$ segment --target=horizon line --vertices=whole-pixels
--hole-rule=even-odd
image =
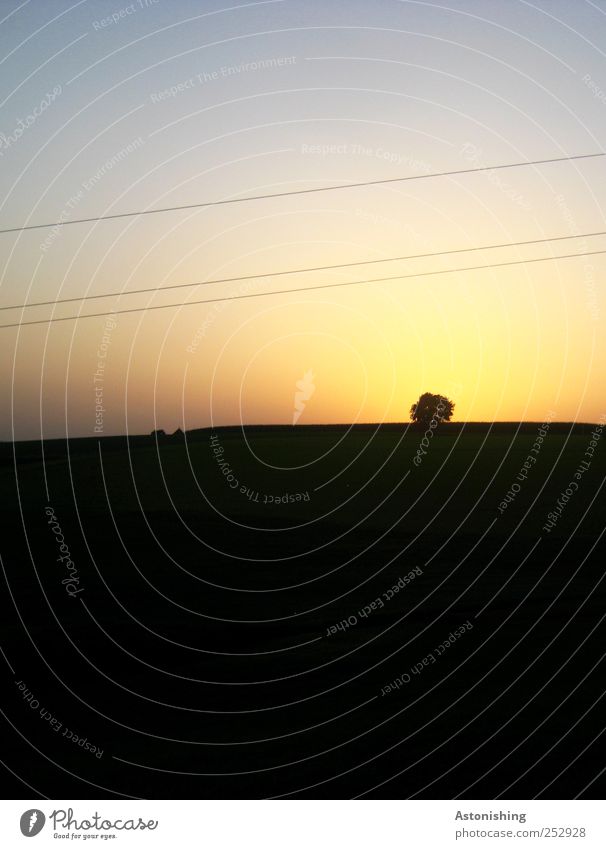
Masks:
[[[309,423],[292,425],[292,423],[267,423],[207,425],[183,430],[179,427],[170,432],[160,427],[147,432],[133,433],[92,434],[72,436],[69,435],[26,439],[0,439],[0,445],[14,445],[20,443],[62,441],[90,439],[94,440],[129,438],[151,438],[158,432],[163,432],[168,439],[180,433],[184,435],[207,431],[254,429],[287,429],[293,432],[298,430],[324,428],[346,428],[353,429],[361,427],[367,428],[398,427],[419,429],[424,426],[410,421],[394,421],[370,422]],[[543,423],[539,420],[508,420],[474,420],[447,422],[441,422],[440,427],[451,426],[464,427],[470,425],[483,425],[489,427],[496,425],[510,425],[516,427],[532,425],[539,427],[547,426],[588,427],[603,427],[604,421],[551,420]]]

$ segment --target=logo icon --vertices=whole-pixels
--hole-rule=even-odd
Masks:
[[[40,833],[44,826],[46,818],[43,812],[38,809],[30,809],[23,813],[20,820],[20,826],[22,834],[27,837],[33,837]]]
[[[309,370],[304,374],[302,379],[296,382],[296,386],[297,392],[295,392],[294,400],[293,425],[296,425],[306,406],[305,402],[309,401],[315,391],[314,376],[312,371]]]

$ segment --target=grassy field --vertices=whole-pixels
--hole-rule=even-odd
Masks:
[[[30,743],[13,734],[14,755],[32,760],[32,782],[59,781],[62,797],[85,793],[82,782],[93,782],[95,798],[108,786],[134,796],[219,797],[293,795],[319,797],[370,796],[480,797],[575,796],[596,772],[592,740],[599,729],[604,602],[602,538],[606,450],[590,427],[551,426],[538,444],[538,425],[441,429],[421,455],[423,432],[402,427],[256,428],[191,432],[185,438],[76,440],[3,446],[0,491],[9,522],[2,552],[8,591],[4,599],[5,651],[15,674],[53,715],[103,750],[101,758],[67,742],[25,706],[17,685],[8,701],[7,714]],[[71,571],[58,558],[56,534],[49,525],[49,508],[69,552]],[[604,793],[598,781],[585,795]]]
[[[300,430],[259,430],[243,438],[240,431],[220,430],[200,436],[180,441],[135,438],[127,449],[108,440],[77,440],[69,456],[63,443],[46,447],[46,475],[55,506],[70,505],[94,492],[94,499],[86,501],[86,513],[107,513],[108,501],[116,513],[175,510],[213,517],[220,513],[233,517],[282,522],[324,520],[348,527],[360,520],[379,529],[400,518],[402,526],[447,532],[468,519],[477,531],[480,522],[507,516],[509,528],[517,526],[517,532],[535,534],[584,459],[591,462],[583,476],[596,482],[606,469],[606,453],[595,448],[592,456],[586,454],[592,434],[550,434],[533,454],[536,434],[446,433],[433,439],[419,466],[413,463],[424,432],[412,431]],[[18,476],[26,508],[41,497],[41,453],[39,444],[23,443],[16,453],[24,459]],[[567,512],[578,516],[588,508],[596,488],[582,484]],[[12,456],[4,456],[7,469],[2,479],[2,494],[8,498],[13,487]],[[521,488],[504,512],[497,509],[513,484]],[[594,532],[599,526],[598,510],[586,517]],[[528,456],[533,459],[524,478],[517,478]],[[551,531],[555,537],[563,533],[561,525]]]

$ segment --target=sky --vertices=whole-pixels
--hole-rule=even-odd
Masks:
[[[605,231],[606,157],[449,176],[0,234],[0,307],[111,293],[107,298],[3,311],[0,331],[2,403],[0,440],[106,435],[247,423],[292,423],[299,382],[307,388],[299,423],[401,421],[424,390],[448,395],[456,404],[454,420],[599,420],[606,412],[605,255],[606,235],[397,261],[390,258]],[[606,2],[454,0],[443,4],[405,0],[275,0],[241,3],[171,0],[44,2],[0,2],[0,229],[356,182],[374,181],[601,152],[606,125]],[[271,277],[272,272],[377,260],[381,263]],[[578,257],[473,270],[469,266],[507,263],[575,253]],[[25,326],[23,322],[76,315],[78,319]],[[200,284],[165,292],[127,293],[181,284]],[[241,296],[303,287],[317,289],[256,297]],[[206,282],[250,275],[267,275],[244,281]]]

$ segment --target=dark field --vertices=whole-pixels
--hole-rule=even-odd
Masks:
[[[299,797],[556,798],[603,798],[604,663],[604,438],[593,426],[551,425],[537,448],[538,425],[444,426],[419,456],[423,432],[398,426],[251,428],[191,432],[185,438],[105,438],[2,446],[0,488],[7,523],[1,549],[6,585],[2,609],[6,715],[13,727],[5,762],[27,779],[29,788],[15,777],[12,796],[198,798]],[[569,487],[552,528],[544,525]]]

